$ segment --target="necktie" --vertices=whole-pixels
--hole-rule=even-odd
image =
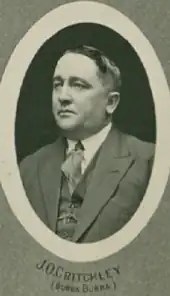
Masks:
[[[61,168],[67,180],[70,193],[72,196],[72,194],[77,186],[81,178],[82,173],[81,170],[81,166],[84,156],[84,148],[81,142],[79,141],[78,141],[75,146],[74,150],[73,150],[68,154],[66,159],[64,163],[62,164],[62,168]]]

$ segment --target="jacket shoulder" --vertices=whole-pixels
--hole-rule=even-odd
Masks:
[[[54,155],[54,153],[56,149],[57,145],[57,141],[55,142],[47,145],[41,148],[32,154],[29,155],[24,158],[20,163],[20,169],[21,173],[26,170],[31,168],[31,170],[37,169],[36,168],[38,164],[41,160],[49,159],[50,156]]]
[[[155,149],[155,144],[148,142],[143,141],[133,136],[127,135],[126,136],[130,152],[137,157],[139,157],[148,160],[153,158],[154,157]]]

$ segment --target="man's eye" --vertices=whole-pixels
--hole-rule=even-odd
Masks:
[[[83,89],[87,88],[86,85],[78,82],[75,82],[73,85],[74,87],[79,89]]]
[[[57,89],[57,88],[61,87],[62,83],[61,85],[61,82],[56,82],[54,83],[53,84],[53,89]]]

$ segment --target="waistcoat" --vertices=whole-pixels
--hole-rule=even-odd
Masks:
[[[78,222],[77,218],[77,214],[81,207],[84,199],[85,194],[90,183],[91,177],[94,170],[99,152],[96,153],[96,154],[89,165],[86,169],[79,183],[73,193],[71,197],[71,195],[69,191],[67,182],[65,177],[63,173],[61,180],[60,194],[60,198],[58,214],[56,226],[56,234],[60,236],[61,238],[66,239],[71,241],[75,230],[76,225]]]

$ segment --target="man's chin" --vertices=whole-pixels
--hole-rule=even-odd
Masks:
[[[80,125],[73,123],[68,124],[64,123],[60,124],[62,123],[57,123],[57,125],[60,131],[60,134],[67,138],[75,140],[77,139],[81,139],[82,136],[84,132],[82,128],[81,129]]]
[[[73,132],[77,130],[77,125],[73,123],[61,122],[63,123],[59,122],[61,123],[57,123],[58,126],[61,131],[65,132],[69,131],[67,132],[71,131],[69,132],[73,131]]]

